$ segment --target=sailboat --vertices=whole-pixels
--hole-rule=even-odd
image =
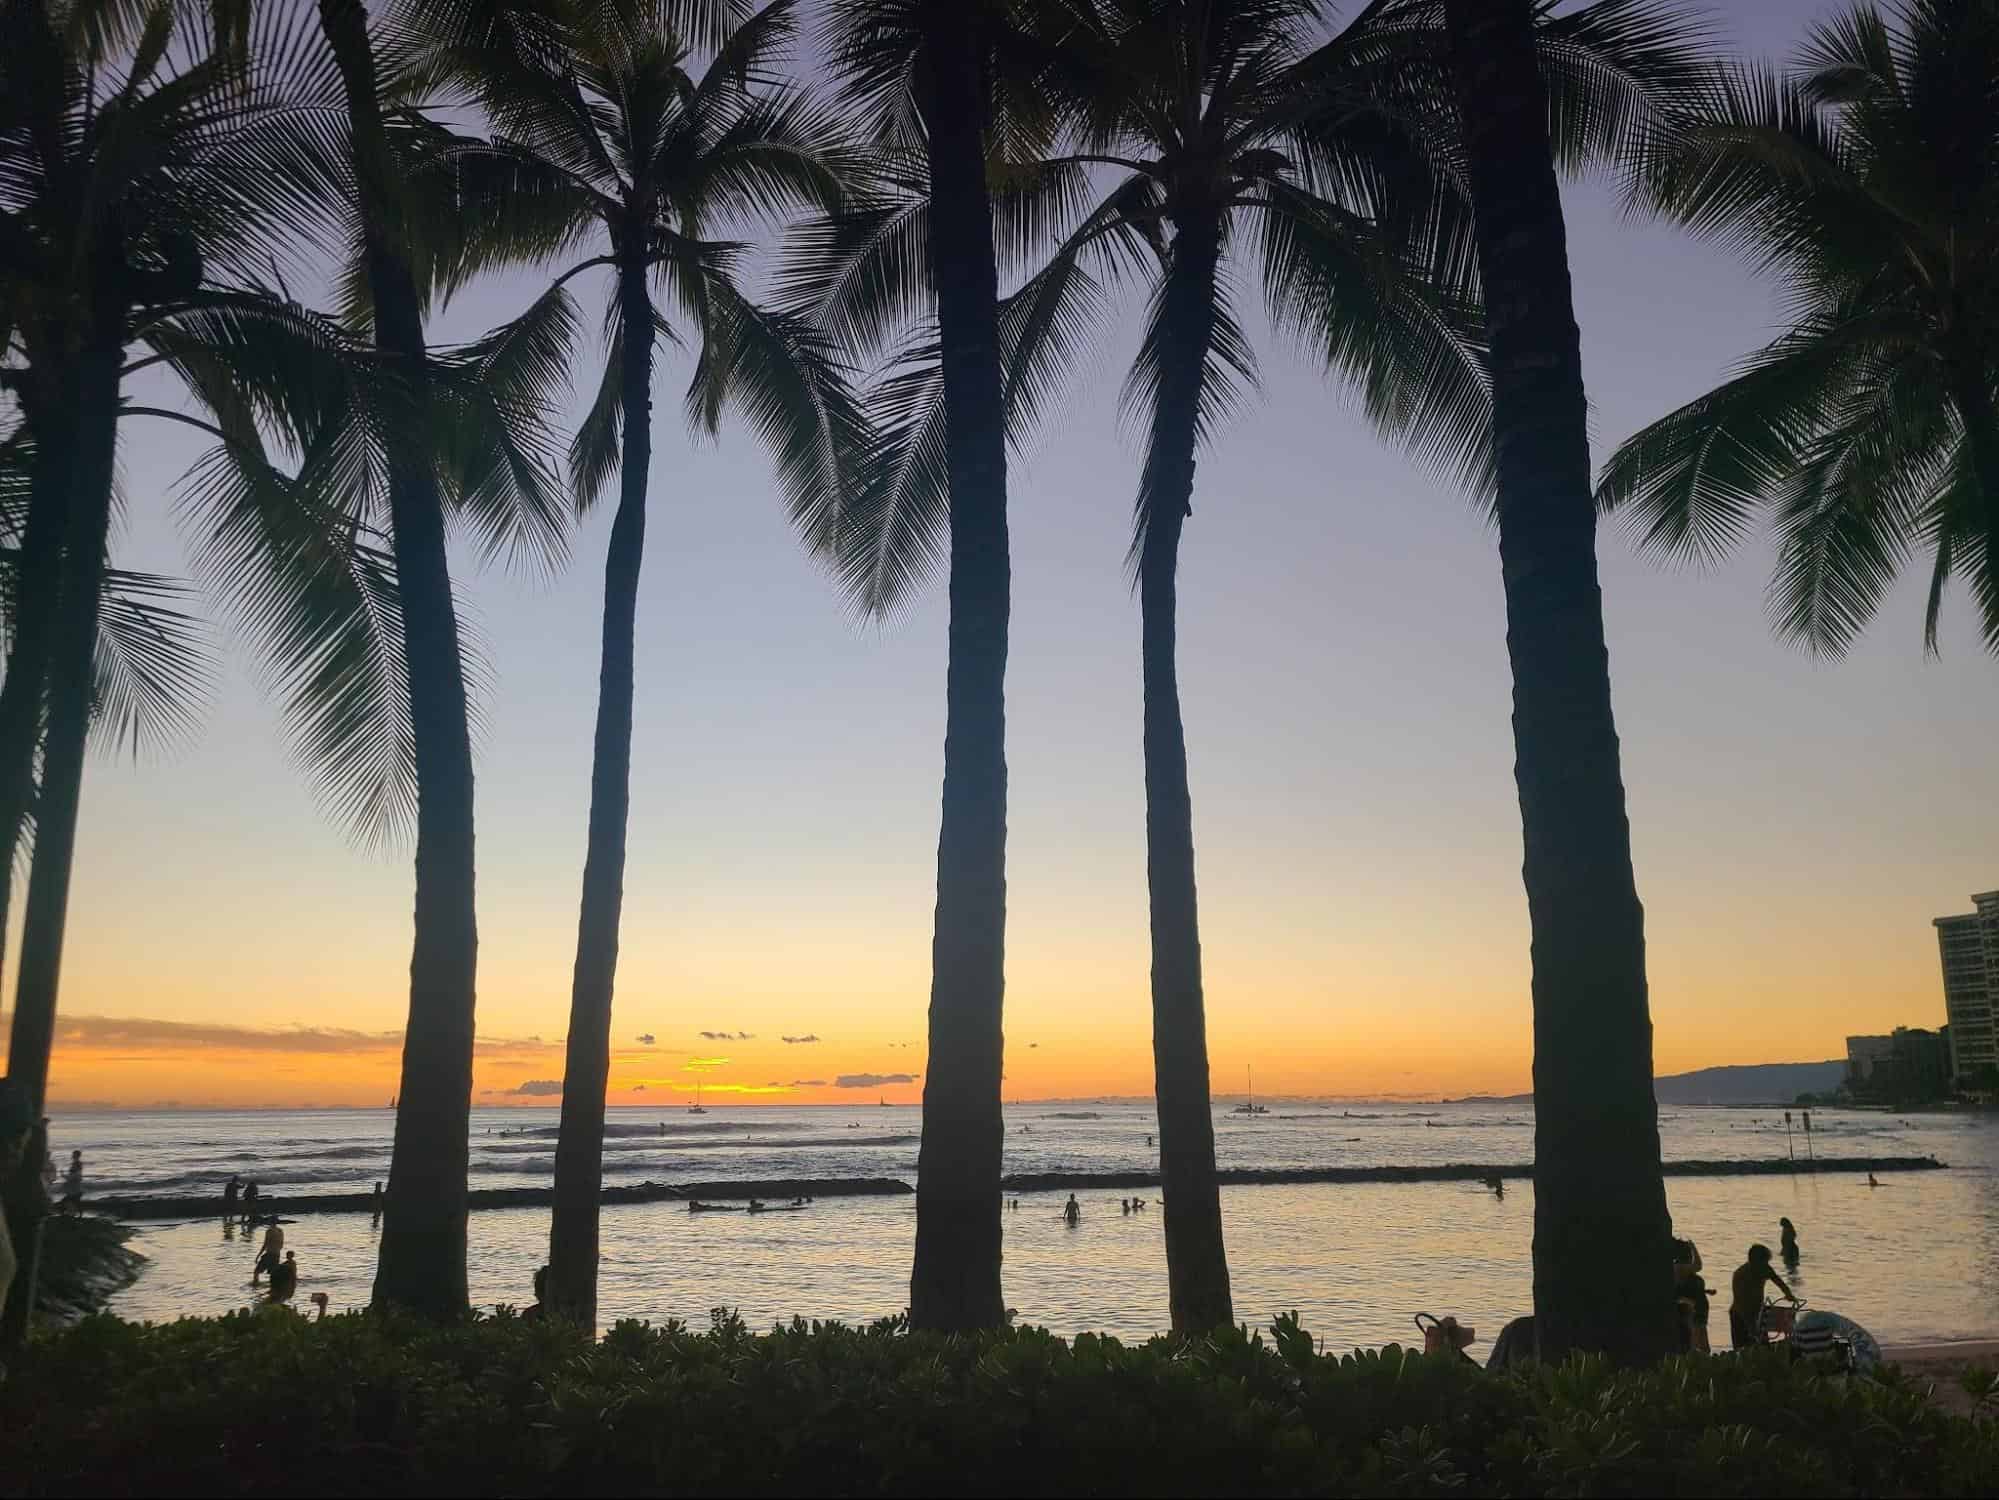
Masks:
[[[701,1115],[707,1112],[700,1102],[700,1084],[697,1080],[696,1093],[694,1101],[688,1105],[688,1114]]]
[[[1231,1113],[1247,1116],[1265,1115],[1269,1112],[1266,1106],[1258,1106],[1254,1101],[1253,1088],[1253,1073],[1246,1067],[1247,1101],[1235,1107]]]

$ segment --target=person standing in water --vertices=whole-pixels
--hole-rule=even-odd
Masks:
[[[84,1192],[84,1170],[81,1150],[73,1150],[64,1182],[64,1189],[61,1206],[65,1212],[72,1212],[80,1207]]]
[[[233,1217],[237,1210],[242,1186],[239,1177],[232,1173],[223,1191],[222,1207],[225,1218]]]
[[[1796,1229],[1791,1220],[1786,1217],[1780,1217],[1780,1242],[1779,1253],[1786,1266],[1795,1270],[1800,1260],[1800,1251]]]
[[[256,1285],[260,1276],[268,1271],[275,1280],[280,1266],[280,1258],[285,1238],[283,1230],[274,1220],[267,1229],[259,1253],[253,1266],[252,1286]]]
[[[1066,1204],[1062,1212],[1063,1219],[1066,1224],[1073,1227],[1080,1222],[1080,1209],[1073,1191],[1069,1196]]]
[[[268,1295],[268,1301],[274,1304],[288,1302],[295,1293],[298,1279],[298,1270],[294,1252],[286,1252],[282,1264],[273,1263]]]
[[[243,1217],[246,1223],[253,1223],[256,1217],[259,1194],[258,1184],[253,1179],[246,1182],[243,1188],[241,1201]]]

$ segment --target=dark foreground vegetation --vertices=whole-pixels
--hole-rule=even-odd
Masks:
[[[1780,1355],[1673,1360],[1645,1372],[1614,1373],[1598,1359],[1503,1376],[1397,1349],[1326,1358],[1290,1319],[1255,1337],[1236,1332],[1136,1346],[1022,1330],[958,1337],[908,1334],[896,1320],[863,1329],[801,1324],[760,1336],[719,1312],[710,1331],[621,1323],[599,1345],[560,1325],[504,1316],[441,1329],[378,1314],[313,1321],[276,1311],[147,1327],[101,1316],[28,1346],[0,1386],[0,1475],[15,1494],[674,1494],[1975,1495],[1999,1490],[1999,1424],[1936,1411],[1916,1384],[1819,1376]]]

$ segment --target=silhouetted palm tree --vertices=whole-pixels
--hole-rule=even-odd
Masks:
[[[1923,549],[1932,555],[1924,640],[1934,651],[1942,596],[1953,573],[1970,580],[1988,649],[1999,652],[1999,137],[1991,127],[1999,99],[1999,4],[1991,0],[1903,0],[1885,7],[1862,3],[1813,27],[1788,72],[1743,65],[1716,72],[1705,97],[1652,157],[1646,189],[1659,211],[1751,257],[1782,280],[1792,326],[1746,360],[1734,378],[1627,439],[1604,468],[1598,496],[1606,505],[1630,507],[1645,545],[1679,557],[1712,557],[1732,547],[1765,511],[1775,522],[1781,551],[1769,598],[1779,633],[1835,656],[1865,627],[1901,566]]]
[[[768,5],[722,36],[697,80],[670,6],[570,4],[454,6],[434,1],[425,8],[433,61],[465,85],[493,123],[493,142],[449,151],[449,159],[489,191],[533,203],[539,254],[596,242],[602,252],[564,270],[542,305],[567,305],[566,281],[592,266],[613,272],[607,357],[596,397],[573,443],[569,464],[578,505],[592,505],[616,469],[621,489],[608,547],[591,803],[557,1155],[547,1294],[551,1307],[586,1326],[595,1326],[605,1096],[626,855],[632,744],[636,608],[648,503],[654,345],[681,323],[699,344],[699,359],[688,397],[689,417],[712,433],[726,404],[738,408],[772,451],[796,521],[812,546],[829,546],[865,426],[827,339],[802,317],[760,309],[735,280],[742,246],[710,237],[719,229],[841,209],[848,162],[830,111],[776,76],[795,29],[793,0]],[[655,284],[671,299],[672,315],[653,302]]]
[[[1309,0],[1078,0],[1036,12],[1038,80],[1067,136],[1060,153],[1007,164],[998,201],[1009,247],[1040,266],[1001,306],[998,322],[1009,428],[1022,435],[1118,304],[1107,292],[1136,279],[1151,289],[1150,321],[1124,394],[1148,426],[1133,549],[1142,613],[1154,1037],[1174,1325],[1195,1330],[1232,1321],[1214,1161],[1186,757],[1174,657],[1178,540],[1191,507],[1196,451],[1254,378],[1254,348],[1232,310],[1230,256],[1253,255],[1273,320],[1301,335],[1357,393],[1369,417],[1429,466],[1489,490],[1486,381],[1476,309],[1476,277],[1441,9],[1436,0],[1372,4],[1336,31]],[[1613,0],[1539,27],[1563,157],[1579,165],[1617,154],[1658,90],[1688,70],[1681,44],[1651,6]],[[934,550],[940,388],[926,348],[879,403],[897,465],[883,503],[856,517],[869,586],[893,596]],[[887,219],[824,250],[840,269],[817,278],[831,318],[865,342],[905,264],[921,261],[923,246],[903,243]]]
[[[24,502],[0,763],[8,862],[26,820],[38,747],[43,769],[9,1071],[36,1101],[47,1077],[85,731],[94,723],[123,731],[135,707],[158,717],[188,685],[159,582],[105,568],[115,432],[125,419],[167,419],[222,439],[191,477],[198,508],[214,504],[202,558],[264,636],[306,765],[338,792],[381,772],[390,791],[401,782],[402,695],[379,693],[396,613],[393,579],[374,564],[348,493],[379,455],[381,370],[359,370],[345,335],[255,280],[279,259],[320,199],[312,167],[337,108],[311,31],[283,12],[216,5],[216,24],[195,5],[10,6],[5,15],[4,249],[0,262],[0,319],[9,334],[4,382],[19,402],[28,494]],[[511,423],[507,361],[488,350],[451,375],[434,437],[450,436],[446,467],[464,479],[496,463],[489,427]],[[201,414],[138,405],[124,396],[124,378],[150,366],[175,375]],[[301,477],[287,478],[265,456],[259,426],[268,423],[301,458]],[[8,1316],[14,1330],[34,1281],[24,1272]],[[53,576],[57,588],[36,605],[33,586]]]
[[[1533,0],[1446,0],[1454,76],[1464,133],[1466,182],[1474,205],[1491,365],[1496,503],[1513,683],[1516,770],[1525,844],[1524,876],[1532,928],[1536,1116],[1534,1297],[1537,1337],[1544,1358],[1590,1348],[1631,1363],[1658,1358],[1675,1347],[1669,1222],[1660,1165],[1641,907],[1635,889],[1597,576],[1584,394],[1546,89],[1536,65]]]
[[[946,551],[933,533],[896,527],[915,470],[938,505],[928,513],[948,534],[949,605],[946,736],[910,1319],[918,1328],[956,1330],[999,1326],[1006,1317],[1000,1282],[1006,788],[1004,689],[1010,606],[1005,437],[998,326],[998,276],[988,163],[1010,155],[1009,133],[1023,124],[1003,102],[1009,71],[996,62],[996,49],[1019,39],[1014,20],[1033,5],[989,0],[831,0],[829,47],[856,114],[874,125],[885,155],[915,194],[846,221],[818,246],[808,283],[861,244],[878,270],[864,309],[834,322],[857,346],[868,347],[915,307],[935,312],[936,345],[920,383],[938,394],[938,418],[914,441],[883,444],[858,507],[892,519],[850,528],[846,574],[864,608],[886,608],[925,562]],[[877,395],[893,411],[908,393],[892,386]]]
[[[319,22],[340,77],[346,106],[342,156],[330,164],[334,200],[360,253],[347,287],[350,315],[366,323],[379,356],[373,430],[381,434],[388,537],[396,579],[416,802],[416,894],[410,1008],[374,1298],[437,1318],[461,1317],[467,1306],[465,1262],[466,1190],[477,945],[474,897],[473,786],[466,677],[445,549],[447,508],[466,503],[498,525],[487,532],[495,540],[523,513],[531,517],[532,543],[548,552],[562,526],[529,447],[494,448],[478,433],[460,433],[454,418],[480,410],[479,389],[512,381],[515,394],[498,415],[519,415],[560,381],[572,329],[560,306],[547,306],[469,351],[463,368],[449,371],[427,350],[423,320],[428,297],[474,270],[505,217],[505,204],[454,198],[439,152],[452,138],[413,108],[404,91],[423,82],[400,76],[386,89],[361,0],[318,0]]]

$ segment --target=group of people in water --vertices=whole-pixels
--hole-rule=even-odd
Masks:
[[[296,1293],[300,1276],[295,1251],[286,1249],[286,1234],[276,1213],[264,1213],[258,1184],[232,1173],[221,1194],[226,1238],[232,1235],[239,1221],[247,1231],[261,1222],[266,1228],[254,1260],[250,1285],[254,1288],[264,1284],[264,1305],[273,1307],[288,1305]],[[383,1204],[383,1184],[377,1181],[373,1191],[373,1215],[379,1223]],[[315,1292],[310,1298],[322,1319],[326,1316],[329,1298],[325,1292]]]

